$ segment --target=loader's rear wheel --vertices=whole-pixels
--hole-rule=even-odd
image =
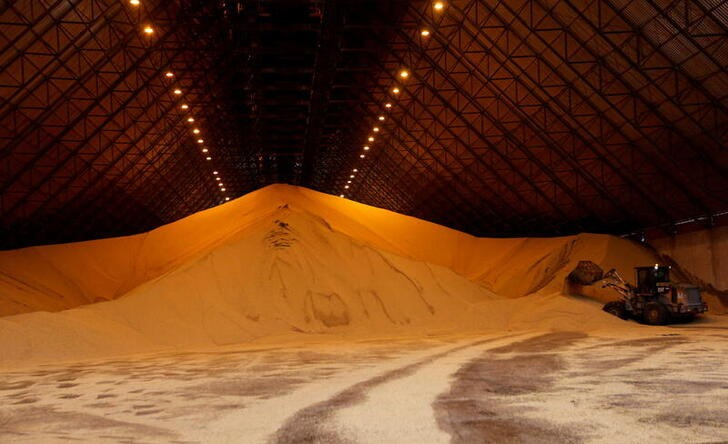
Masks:
[[[603,308],[604,311],[607,312],[624,320],[628,318],[628,313],[625,306],[624,302],[618,301],[613,301],[606,304]]]
[[[659,303],[653,302],[654,303],[649,303],[645,306],[643,316],[645,323],[652,325],[662,325],[666,324],[669,318],[669,312],[665,306]]]

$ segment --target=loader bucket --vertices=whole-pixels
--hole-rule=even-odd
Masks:
[[[596,263],[589,261],[580,261],[573,271],[567,276],[567,280],[572,283],[582,285],[590,285],[602,279],[604,275],[603,271]]]

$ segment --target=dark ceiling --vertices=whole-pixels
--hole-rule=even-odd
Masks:
[[[552,235],[583,231],[622,233],[658,226],[668,231],[689,218],[708,226],[728,209],[728,1],[708,0],[448,0],[437,10],[436,1],[360,0],[141,0],[138,6],[129,0],[20,0],[0,3],[0,249],[143,232],[275,182],[296,184],[441,223],[479,235]]]

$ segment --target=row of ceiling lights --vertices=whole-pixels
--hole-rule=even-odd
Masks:
[[[375,141],[376,133],[380,133],[380,127],[375,125],[372,129],[372,133],[369,134],[367,138],[368,143],[363,146],[363,152],[358,156],[362,160],[366,158],[366,152],[370,150],[372,145]],[[351,188],[352,184],[356,177],[356,173],[358,173],[358,168],[353,168],[344,186],[344,190],[339,196],[345,199],[347,190]],[[432,6],[435,12],[442,12],[445,7],[445,3],[441,1],[437,1],[432,4]],[[403,81],[409,78],[410,74],[407,69],[401,69],[399,73],[399,78]],[[391,90],[392,95],[395,99],[400,94],[402,85],[395,85]],[[422,37],[430,37],[431,31],[427,29],[423,29],[419,32]],[[385,111],[390,111],[393,105],[390,101],[384,104]],[[380,115],[377,119],[381,122],[385,121],[386,117],[384,115]]]
[[[212,157],[209,148],[204,146],[205,141],[204,140],[200,129],[194,125],[196,119],[191,115],[186,118],[186,122],[193,125],[191,132],[196,139],[196,143],[200,146],[201,151],[204,156],[206,161],[212,161]],[[227,190],[218,171],[214,170],[212,174],[220,192],[223,193],[223,197],[225,201],[229,201],[230,197],[225,195]],[[145,24],[141,31],[148,36],[154,35],[155,29],[149,24]],[[183,92],[179,87],[175,87],[172,92],[174,96],[180,98],[183,96]],[[173,82],[176,76],[173,71],[167,71],[164,76],[167,79]],[[183,112],[191,114],[190,107],[187,103],[181,103],[180,108]],[[129,0],[129,4],[134,7],[138,7],[142,4],[140,0]]]

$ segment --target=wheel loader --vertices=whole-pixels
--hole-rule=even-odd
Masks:
[[[680,283],[671,283],[670,278],[670,267],[656,264],[652,267],[635,267],[636,286],[632,286],[623,279],[615,269],[608,271],[602,278],[602,287],[615,289],[621,296],[621,300],[609,302],[604,306],[603,310],[623,319],[633,318],[651,325],[663,325],[670,321],[688,321],[708,310],[707,304],[703,302],[699,288],[693,285]]]

